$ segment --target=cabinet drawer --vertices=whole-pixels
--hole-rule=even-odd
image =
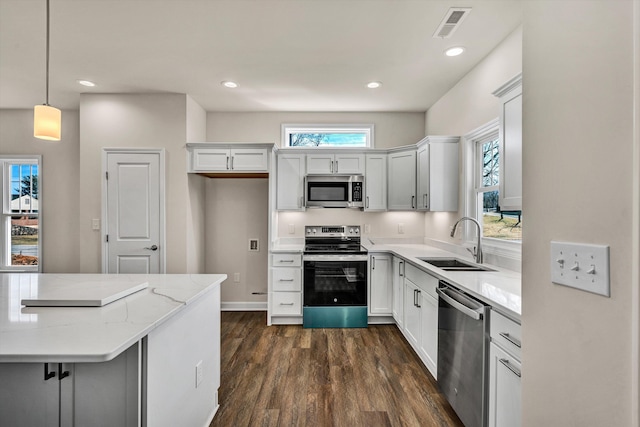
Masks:
[[[438,279],[423,271],[413,265],[409,263],[405,262],[405,276],[414,283],[422,290],[437,299],[436,289],[438,285]]]
[[[299,292],[275,292],[271,294],[272,298],[272,315],[302,315],[302,294]]]
[[[274,291],[302,291],[301,273],[301,269],[297,268],[274,268],[272,271],[272,283]]]
[[[491,340],[513,355],[519,362],[521,359],[521,346],[522,338],[520,325],[497,312],[492,310],[491,313],[490,332]]]
[[[302,263],[302,258],[301,254],[297,253],[284,253],[280,254],[272,254],[272,263],[273,267],[301,267]]]

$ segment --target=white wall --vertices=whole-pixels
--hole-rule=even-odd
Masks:
[[[267,113],[232,113],[216,112],[207,114],[207,140],[211,142],[250,142],[273,143],[280,146],[281,138],[281,127],[282,123],[321,124],[366,124],[373,123],[375,127],[375,148],[388,148],[415,143],[424,137],[424,114],[420,113],[296,113],[289,112]]]
[[[522,71],[522,43],[523,29],[521,25],[516,29],[491,52],[473,69],[427,111],[425,122],[425,134],[430,135],[457,135],[462,136],[474,130],[499,116],[499,101],[491,92]],[[449,229],[464,212],[464,195],[461,190],[459,198],[459,212],[451,213],[426,213],[425,218],[425,227],[426,237],[449,242],[460,243],[460,232],[455,239],[449,238]],[[461,141],[460,162],[460,169],[461,173],[460,182],[464,182],[464,152]]]
[[[229,277],[221,286],[221,298],[224,303],[234,302],[263,303],[261,308],[266,309],[267,295],[252,295],[252,292],[267,292],[268,262],[268,220],[269,216],[268,203],[268,179],[260,178],[253,179],[223,178],[206,180],[206,273],[225,273]],[[252,237],[259,239],[259,252],[249,252],[249,241]],[[234,273],[240,273],[240,282],[234,282]]]
[[[637,268],[639,260],[632,257],[632,215],[633,79],[633,1],[531,1],[524,4],[523,72],[523,202],[527,220],[523,233],[523,314],[523,413],[525,426],[631,426],[632,406],[637,411],[638,401],[631,402],[632,378],[632,342],[632,306],[639,303],[632,298],[631,268]],[[611,298],[604,297],[553,284],[550,280],[550,240],[610,244],[611,268]]]
[[[78,272],[80,267],[79,254],[78,211],[80,206],[79,193],[80,178],[79,163],[79,122],[78,111],[66,110],[62,111],[62,139],[58,142],[44,141],[33,137],[33,110],[4,110],[0,111],[0,154],[37,154],[42,155],[41,200],[42,218],[41,216],[43,253],[41,261],[43,273]]]
[[[166,273],[187,273],[187,231],[192,224],[188,214],[189,196],[185,142],[187,135],[187,96],[182,94],[82,94],[80,105],[80,175],[82,179],[80,185],[80,214],[79,223],[81,272],[101,272],[101,249],[100,234],[91,230],[91,218],[101,218],[101,160],[104,147],[131,148],[166,148]]]
[[[189,174],[187,183],[188,187],[188,200],[186,217],[191,225],[187,225],[186,235],[187,255],[186,260],[187,264],[186,268],[186,272],[191,273],[203,273],[205,269],[205,219],[206,215],[205,204],[205,184],[206,178],[193,174]],[[189,96],[186,96],[186,142],[191,142],[204,141],[206,138],[206,111]]]

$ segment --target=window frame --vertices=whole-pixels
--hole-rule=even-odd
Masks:
[[[500,127],[499,117],[492,120],[463,136],[465,161],[464,168],[464,215],[482,221],[478,216],[479,211],[478,202],[480,176],[479,163],[478,143],[485,142],[494,135],[499,135]],[[522,249],[522,242],[488,237],[482,237],[483,252],[520,261]],[[475,227],[465,227],[463,235],[463,243],[474,246],[476,239]],[[485,187],[483,191],[492,191],[487,189],[500,190],[499,186]],[[500,158],[500,168],[502,168],[502,158]]]
[[[3,197],[0,201],[0,272],[26,272],[37,273],[42,272],[43,256],[43,236],[42,232],[43,228],[43,205],[42,201],[43,187],[42,183],[43,165],[41,155],[0,155],[0,187],[2,190]],[[38,220],[38,265],[34,266],[12,266],[10,260],[8,264],[4,262],[11,253],[11,227],[10,222],[13,215],[10,208],[11,198],[11,178],[9,165],[13,165],[17,164],[38,165],[38,211],[28,215],[37,216]]]
[[[284,148],[321,150],[326,149],[340,150],[347,149],[369,149],[374,148],[374,124],[281,124],[281,147]],[[290,146],[290,135],[296,133],[364,133],[366,142],[365,146],[318,146],[314,147],[308,146]]]

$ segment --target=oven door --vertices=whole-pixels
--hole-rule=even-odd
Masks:
[[[344,306],[367,306],[367,255],[304,255],[304,306],[313,307]]]

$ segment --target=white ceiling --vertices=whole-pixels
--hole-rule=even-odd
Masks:
[[[522,5],[519,0],[75,0],[51,0],[51,21],[50,104],[60,108],[78,108],[81,92],[109,93],[172,92],[190,94],[206,111],[425,111],[521,23]],[[45,101],[45,0],[0,0],[0,108],[30,108]],[[473,8],[451,39],[434,39],[432,36],[449,7],[469,7]],[[445,48],[461,44],[467,50],[462,56],[451,58],[442,55]],[[240,86],[232,91],[219,85],[222,80],[235,80]],[[99,86],[87,89],[75,83],[79,79],[93,80]],[[366,89],[365,83],[373,80],[384,82],[377,90]]]

